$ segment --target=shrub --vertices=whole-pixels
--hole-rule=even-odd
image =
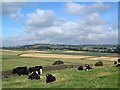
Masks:
[[[96,62],[95,66],[103,66],[103,62],[101,61],[97,61],[99,62]]]
[[[118,64],[117,63],[117,61],[114,61],[114,65]]]
[[[56,61],[52,64],[54,65],[58,65],[63,64],[65,63],[62,61]]]

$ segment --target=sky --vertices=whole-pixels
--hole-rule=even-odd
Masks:
[[[3,2],[2,5],[2,12],[0,16],[1,18],[2,16],[2,27],[0,27],[0,30],[2,30],[2,36],[0,37],[2,40],[2,45],[5,46],[11,46],[26,45],[39,43],[42,44],[70,44],[74,45],[91,44],[117,44],[118,42],[118,3],[116,2],[13,2]]]

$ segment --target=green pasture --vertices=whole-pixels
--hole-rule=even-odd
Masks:
[[[94,67],[93,70],[89,71],[78,71],[77,68],[67,69],[53,71],[49,71],[43,72],[43,73],[40,77],[42,78],[39,80],[30,80],[29,81],[28,76],[12,76],[9,78],[4,78],[2,83],[3,88],[118,88],[118,68],[114,66],[104,66],[102,67]],[[56,77],[56,81],[51,83],[45,83],[45,75],[48,73],[50,73]]]
[[[89,58],[81,59],[69,59],[57,58],[59,59],[53,58],[38,58],[22,57],[18,56],[19,54],[26,53],[30,53],[33,51],[15,51],[17,52],[13,51],[15,52],[8,51],[4,51],[3,49],[2,54],[2,70],[5,70],[12,69],[19,66],[25,66],[29,67],[37,65],[47,66],[51,66],[54,62],[55,61],[59,60],[64,61],[65,64],[78,64],[82,65],[86,64],[90,64],[94,65],[98,60],[94,61],[96,60],[89,60]],[[82,55],[80,54],[85,55],[89,55],[93,56],[97,55],[95,56],[104,55],[111,55],[108,53],[99,53],[99,55],[97,51],[97,53],[95,52],[91,52],[79,53],[71,52],[67,52],[60,50],[51,50],[45,53],[58,54],[77,55]],[[106,65],[113,65],[113,62],[111,61],[104,61],[102,60],[105,66]],[[39,52],[42,53],[44,52]]]

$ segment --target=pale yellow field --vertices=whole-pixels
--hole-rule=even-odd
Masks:
[[[63,52],[74,53],[87,53],[84,51],[65,51]]]
[[[42,57],[53,58],[68,58],[79,59],[91,57],[93,56],[81,56],[73,55],[69,55],[55,54],[47,54],[33,53],[28,54],[30,53],[26,54],[23,54],[19,56],[26,57],[40,57],[44,58]]]
[[[32,57],[45,58],[61,58],[74,59],[83,59],[87,58],[88,59],[89,57],[89,60],[104,60],[111,61],[115,61],[119,58],[115,57],[110,57],[108,56],[107,58],[106,56],[104,57],[105,56],[101,57],[94,56],[96,57],[91,56],[87,56],[73,55],[69,55],[55,54],[49,54],[35,53],[29,53],[27,54],[23,54],[19,56],[24,57]]]
[[[1,49],[3,56],[4,54],[7,55],[15,55],[23,53],[48,53],[48,51],[43,51],[31,50],[20,51],[16,50],[7,50],[3,49],[2,51]]]
[[[118,59],[118,57],[93,57],[95,58],[90,58],[90,60],[102,60],[113,61],[117,61]]]

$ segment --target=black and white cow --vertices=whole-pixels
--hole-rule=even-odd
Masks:
[[[86,67],[85,71],[86,70],[87,71],[92,70],[92,67],[91,66],[87,64]]]
[[[78,69],[79,70],[83,70],[83,66],[79,66]]]
[[[36,71],[35,67],[30,67],[29,69],[29,73],[31,73],[35,71]]]
[[[37,70],[39,75],[42,74],[42,66],[35,66],[36,72]]]
[[[56,79],[53,75],[49,74],[47,74],[46,77],[46,83],[50,83],[56,80]]]
[[[33,71],[29,76],[28,79],[34,80],[32,79],[39,80],[40,78],[40,77],[37,71]]]
[[[27,67],[16,67],[18,68],[13,68],[13,74],[17,74],[16,73],[20,76],[21,75],[28,75],[28,72]]]

